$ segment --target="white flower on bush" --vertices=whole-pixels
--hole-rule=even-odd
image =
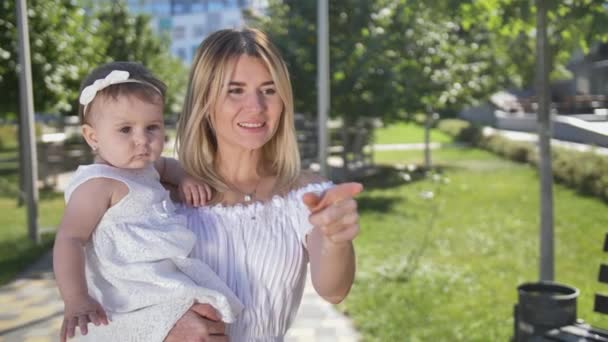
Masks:
[[[432,191],[423,191],[420,193],[420,197],[427,200],[434,198],[434,192]]]

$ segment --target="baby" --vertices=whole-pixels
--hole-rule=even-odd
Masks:
[[[79,167],[65,192],[66,208],[56,236],[54,251],[54,270],[57,283],[65,305],[64,321],[61,330],[61,341],[74,336],[78,326],[82,339],[120,341],[121,315],[134,315],[138,317],[141,341],[162,341],[178,319],[196,302],[210,304],[216,309],[224,322],[231,323],[242,309],[242,305],[232,292],[205,263],[188,257],[196,238],[186,227],[185,217],[177,214],[168,193],[162,186],[161,181],[179,188],[180,197],[188,204],[198,206],[205,204],[210,197],[210,189],[185,173],[174,159],[161,157],[165,136],[163,116],[165,85],[140,64],[127,62],[112,62],[96,68],[83,82],[80,97],[80,114],[84,139],[95,153],[94,164]]]

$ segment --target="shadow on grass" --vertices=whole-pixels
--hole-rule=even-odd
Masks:
[[[6,241],[0,243],[0,274],[0,285],[4,285],[14,279],[17,275],[44,255],[51,247],[53,243],[54,234],[43,234],[41,238],[42,242],[38,245],[34,245],[27,237],[22,237]],[[50,266],[48,271],[51,271]]]
[[[397,196],[375,197],[370,197],[362,196],[359,198],[357,198],[358,206],[358,210],[362,213],[371,212],[375,212],[386,213],[391,211],[394,205],[400,203],[405,199]]]
[[[18,169],[16,166],[12,167],[5,167],[4,165],[0,165],[0,176],[18,175]]]

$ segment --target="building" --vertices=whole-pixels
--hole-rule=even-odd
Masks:
[[[158,33],[168,35],[171,40],[170,50],[173,54],[189,65],[192,60],[201,41],[212,32],[224,28],[239,28],[245,24],[242,13],[244,9],[250,9],[254,11],[263,11],[267,4],[267,0],[128,0],[127,4],[130,11],[136,14],[147,14],[151,16],[153,29]]]

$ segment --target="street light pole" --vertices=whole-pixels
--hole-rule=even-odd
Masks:
[[[539,150],[540,198],[540,281],[554,281],[554,257],[553,202],[551,154],[551,146],[550,142],[551,136],[550,96],[549,79],[550,59],[547,36],[547,4],[545,0],[537,0],[537,42],[536,46],[537,56],[537,90],[538,106],[537,110]]]
[[[20,175],[24,181],[23,181],[27,211],[28,233],[30,239],[37,244],[40,243],[40,237],[38,232],[37,217],[38,194],[37,183],[37,166],[34,121],[34,113],[29,39],[27,12],[27,5],[25,0],[16,0],[16,9],[18,30],[19,50],[19,64],[20,68],[19,75],[20,105],[20,151],[22,164],[19,165]]]
[[[325,177],[328,177],[327,162],[327,121],[330,104],[329,71],[329,36],[328,4],[328,0],[318,0],[317,5],[318,9],[317,22],[317,39],[318,43],[317,48],[317,70],[318,92],[317,98],[318,118],[318,156],[320,168],[320,174]]]

